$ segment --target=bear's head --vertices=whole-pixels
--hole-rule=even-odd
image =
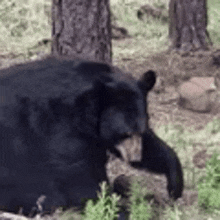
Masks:
[[[100,135],[103,140],[114,145],[126,138],[136,133],[139,134],[143,133],[148,126],[147,101],[147,96],[148,92],[152,89],[154,85],[156,80],[156,76],[154,71],[150,70],[145,73],[141,79],[137,81],[132,77],[122,73],[120,74],[112,74],[112,81],[104,83],[104,87],[103,92],[101,95],[101,104],[102,108],[100,118]]]

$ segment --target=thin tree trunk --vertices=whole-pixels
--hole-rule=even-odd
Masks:
[[[95,0],[53,0],[52,11],[52,54],[57,55],[64,55],[81,58],[111,63],[111,35],[110,12],[109,0],[101,0],[103,1]]]

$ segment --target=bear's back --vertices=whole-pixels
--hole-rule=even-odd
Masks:
[[[21,97],[29,98],[32,100],[38,100],[42,98],[60,98],[69,96],[76,97],[81,94],[93,88],[94,84],[97,80],[105,81],[107,82],[112,81],[111,77],[112,73],[111,74],[112,69],[109,65],[85,61],[79,62],[67,59],[59,59],[54,57],[50,57],[40,61],[31,62],[28,64],[23,64],[14,66],[7,69],[1,70],[0,86],[1,94],[11,97],[15,95]]]

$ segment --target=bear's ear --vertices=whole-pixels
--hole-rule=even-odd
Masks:
[[[145,72],[141,78],[138,82],[139,87],[145,92],[147,92],[152,89],[156,81],[156,73],[152,70],[148,70],[150,71]]]

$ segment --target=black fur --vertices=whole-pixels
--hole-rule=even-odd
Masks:
[[[16,66],[0,71],[0,152],[0,208],[9,211],[17,212],[19,207],[23,206],[25,214],[29,214],[34,207],[38,211],[50,211],[52,207],[65,206],[80,206],[82,198],[95,198],[100,182],[107,179],[105,166],[108,158],[106,153],[107,149],[120,157],[120,152],[115,148],[116,144],[135,133],[142,134],[147,127],[148,117],[146,113],[146,95],[155,83],[155,73],[151,71],[145,73],[143,78],[138,81],[126,74],[117,71],[109,65],[83,61],[76,61],[52,57],[44,60]],[[36,202],[41,200],[43,194],[47,196],[36,206]]]
[[[176,199],[182,196],[183,186],[184,188],[183,177],[182,168],[179,159],[174,150],[170,148],[167,144],[158,137],[155,134],[151,129],[147,129],[142,136],[142,158],[141,162],[131,162],[130,164],[134,167],[140,169],[140,168],[145,169],[145,168],[152,172],[166,175],[168,183],[167,189],[171,198]]]

